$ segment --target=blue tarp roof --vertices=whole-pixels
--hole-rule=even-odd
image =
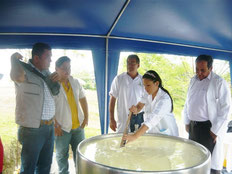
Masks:
[[[57,0],[0,0],[0,48],[31,48],[35,42],[45,42],[50,44],[53,48],[76,49],[85,49],[92,50],[94,63],[99,105],[102,133],[108,132],[108,91],[113,78],[117,72],[118,62],[120,51],[127,51],[178,54],[181,55],[196,56],[200,54],[210,54],[215,58],[232,61],[232,0],[197,0],[193,1],[177,0],[69,0],[65,1]]]

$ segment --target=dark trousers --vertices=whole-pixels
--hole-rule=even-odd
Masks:
[[[212,154],[215,144],[213,141],[214,141],[210,134],[210,130],[211,126],[212,126],[210,121],[199,122],[195,121],[191,121],[190,123],[189,132],[189,139],[190,139],[199,143],[207,148],[211,153]],[[221,174],[220,170],[217,170],[211,169],[211,174]]]
[[[144,112],[142,112],[136,115],[132,114],[130,122],[130,131],[133,132],[135,131],[135,126],[137,123],[138,127],[139,128],[140,128],[142,123],[144,122],[143,116]]]
[[[215,144],[213,141],[214,141],[210,134],[210,130],[211,126],[212,126],[210,121],[199,122],[195,121],[191,121],[190,123],[189,132],[189,139],[190,139],[199,143],[206,147],[211,153],[212,154]]]

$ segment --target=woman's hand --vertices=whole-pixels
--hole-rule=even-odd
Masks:
[[[141,111],[145,104],[140,102],[135,106],[133,104],[132,106],[129,110],[134,114],[137,114]]]
[[[122,139],[127,141],[125,142],[127,143],[131,142],[137,139],[137,137],[135,135],[135,134],[128,135],[130,134],[125,134]]]
[[[137,114],[138,112],[138,111],[137,107],[133,105],[129,110],[134,114]]]
[[[123,138],[122,139],[127,141],[127,143],[131,142],[135,140],[144,134],[149,128],[144,124],[133,134],[129,134],[123,135]]]

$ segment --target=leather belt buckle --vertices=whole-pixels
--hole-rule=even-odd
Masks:
[[[53,123],[53,119],[49,119],[51,120],[41,120],[40,124],[41,126],[44,125],[51,125]]]

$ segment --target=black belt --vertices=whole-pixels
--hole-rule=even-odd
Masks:
[[[191,121],[190,123],[194,124],[195,125],[207,125],[212,123],[208,120],[206,121]]]

